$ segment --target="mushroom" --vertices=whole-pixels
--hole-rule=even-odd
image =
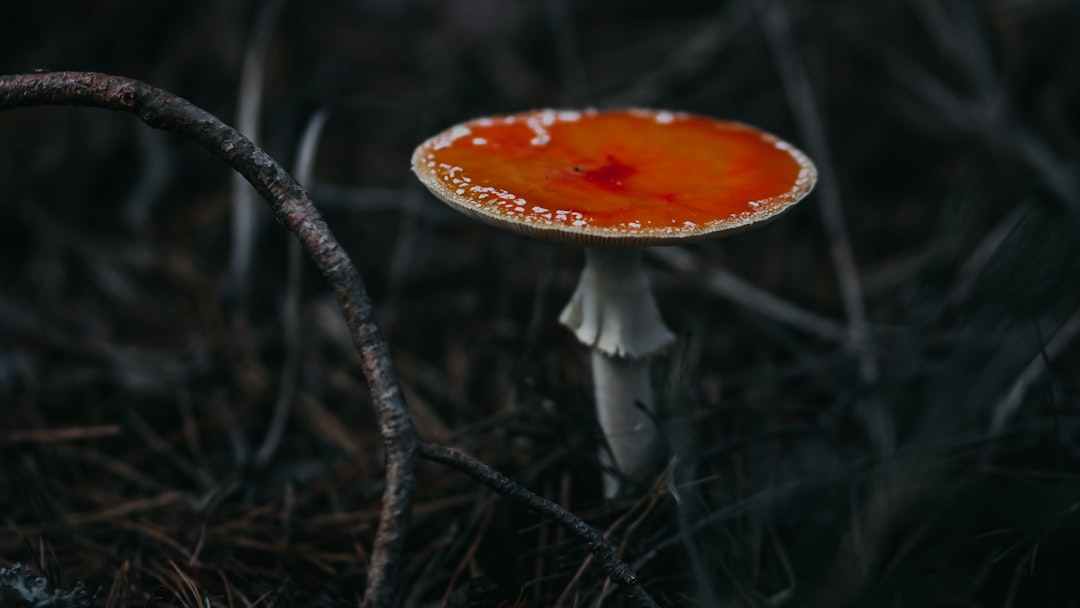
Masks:
[[[573,111],[545,109],[503,116],[479,118],[450,128],[419,145],[412,156],[413,172],[436,197],[463,213],[489,224],[534,237],[585,246],[586,261],[581,280],[559,319],[592,351],[591,359],[598,420],[609,448],[601,454],[614,470],[604,477],[605,496],[615,496],[622,478],[641,482],[653,471],[661,445],[648,362],[669,347],[676,338],[663,322],[642,265],[642,247],[686,243],[745,229],[777,216],[805,196],[816,182],[816,169],[804,154],[786,142],[750,126],[679,112],[639,109]]]

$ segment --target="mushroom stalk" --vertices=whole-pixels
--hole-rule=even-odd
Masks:
[[[660,446],[660,434],[656,424],[654,400],[649,371],[649,360],[617,359],[594,349],[591,357],[597,415],[607,445],[601,448],[601,461],[609,470],[604,474],[603,483],[604,495],[611,498],[618,493],[623,478],[635,481],[644,481],[654,471]]]
[[[663,351],[676,339],[663,321],[643,268],[641,248],[586,248],[586,263],[577,288],[559,318],[560,322],[571,330],[582,343],[610,356],[635,359],[645,358]]]
[[[559,320],[592,350],[598,416],[611,449],[609,461],[624,475],[644,482],[652,471],[636,467],[652,458],[659,432],[649,412],[653,402],[648,361],[675,340],[664,324],[642,268],[642,246],[675,244],[738,231],[775,217],[803,198],[815,184],[817,170],[806,156],[790,144],[751,126],[678,112],[634,108],[607,110],[538,110],[503,116],[478,118],[449,128],[417,146],[411,161],[415,174],[435,196],[467,215],[496,226],[541,239],[590,245],[580,282]],[[607,497],[618,492],[617,479],[605,480]]]
[[[600,458],[618,472],[604,477],[604,494],[609,497],[615,496],[620,486],[618,474],[633,481],[644,481],[654,467],[660,443],[660,434],[655,419],[654,400],[650,375],[650,357],[661,352],[676,338],[663,322],[643,268],[641,249],[589,248],[586,252],[586,264],[575,293],[560,316],[560,321],[574,332],[580,341],[593,349],[592,364],[597,417],[607,445]]]

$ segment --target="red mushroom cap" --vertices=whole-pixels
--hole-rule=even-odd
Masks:
[[[476,119],[450,128],[423,143],[415,150],[411,165],[421,181],[440,199],[464,213],[494,225],[537,237],[593,246],[644,246],[699,240],[773,218],[804,197],[816,182],[816,168],[802,152],[772,135],[746,125],[677,112],[636,109],[571,111],[546,109],[504,116]]]

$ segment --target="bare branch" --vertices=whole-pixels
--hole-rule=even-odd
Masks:
[[[373,607],[392,605],[403,542],[409,525],[415,482],[416,435],[391,364],[388,347],[379,330],[369,297],[357,270],[304,190],[278,163],[241,134],[206,111],[177,96],[135,80],[98,73],[58,72],[0,76],[0,110],[41,105],[71,105],[96,107],[133,113],[153,128],[173,131],[189,138],[229,164],[247,179],[270,205],[278,220],[296,235],[333,290],[350,329],[370,390],[386,453],[387,478],[380,521],[372,553],[364,604]]]
[[[585,542],[596,557],[605,572],[639,607],[650,608],[659,606],[640,585],[636,575],[620,557],[614,546],[597,530],[564,508],[526,489],[507,477],[483,463],[446,447],[420,442],[417,448],[420,457],[445,465],[466,474],[501,495],[524,505],[553,521]]]

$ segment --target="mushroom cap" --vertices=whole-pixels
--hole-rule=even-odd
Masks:
[[[742,229],[776,216],[807,195],[816,181],[816,168],[803,152],[774,136],[744,124],[673,111],[634,109],[572,111],[547,109],[476,119],[448,129],[419,145],[412,156],[412,168],[427,188],[448,205],[489,224],[539,238],[593,246],[646,246],[698,240]]]

